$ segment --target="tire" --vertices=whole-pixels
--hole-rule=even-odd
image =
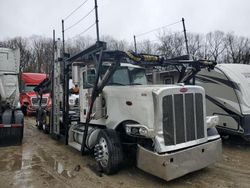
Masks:
[[[22,128],[20,132],[19,130],[19,136],[20,134],[19,138],[19,142],[21,145],[23,137],[24,125],[24,116],[21,110],[16,110],[14,113],[14,123],[17,124],[22,124]]]
[[[14,113],[14,123],[17,124],[22,124],[23,126],[24,120],[24,116],[21,110],[16,110]]]
[[[244,142],[245,140],[248,144],[250,141],[250,137],[248,136],[243,136]]]
[[[12,122],[12,110],[8,109],[4,111],[2,115],[2,123],[5,124],[11,124]]]
[[[225,140],[230,140],[230,135],[222,134],[220,135],[223,141],[224,140],[227,141]]]
[[[208,128],[207,133],[208,136],[211,136],[218,135],[218,133],[217,129],[213,127],[214,128]]]
[[[46,111],[44,111],[44,113],[42,117],[42,127],[43,131],[45,134],[49,134],[50,129],[49,124],[49,122],[47,122],[47,118]]]
[[[24,115],[27,116],[27,107],[26,106],[22,106],[21,109]]]
[[[43,127],[42,122],[42,113],[41,109],[38,109],[36,112],[36,124],[38,129],[41,130],[42,130]]]
[[[122,165],[123,157],[122,146],[119,138],[115,130],[109,129],[103,129],[102,131],[101,129],[97,137],[97,144],[96,144],[94,149],[95,153],[95,158],[98,162],[99,166],[104,173],[110,175],[115,173],[119,171]]]

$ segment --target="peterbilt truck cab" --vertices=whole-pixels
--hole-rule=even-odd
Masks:
[[[205,167],[216,162],[220,157],[222,153],[221,140],[215,128],[219,121],[217,116],[206,117],[205,90],[199,86],[179,84],[175,85],[149,85],[146,78],[145,69],[139,66],[127,63],[121,63],[96,99],[94,104],[86,141],[86,146],[89,149],[94,149],[95,158],[106,174],[112,174],[119,170],[126,154],[133,151],[128,149],[132,145],[136,150],[136,163],[137,167],[145,171],[168,181]],[[69,145],[80,151],[83,138],[85,125],[91,102],[91,95],[95,80],[96,68],[90,64],[85,66],[75,66],[72,70],[73,82],[80,87],[80,124],[71,125],[69,131]],[[105,71],[101,73],[100,80],[105,76]],[[110,63],[105,61],[104,66],[109,67]]]

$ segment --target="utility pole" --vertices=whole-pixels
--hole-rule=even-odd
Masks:
[[[134,45],[135,53],[137,53],[137,47],[136,40],[136,36],[134,34]]]
[[[187,55],[189,55],[189,52],[188,43],[186,31],[185,22],[184,18],[182,18],[182,22],[183,26],[184,36],[185,40],[186,48]]]
[[[65,52],[65,46],[64,33],[65,29],[64,31],[64,20],[62,20],[62,46],[63,50],[62,48],[63,52],[64,55]]]
[[[100,41],[99,36],[99,24],[98,15],[98,11],[97,0],[95,0],[95,9],[96,23],[96,27],[97,41]]]

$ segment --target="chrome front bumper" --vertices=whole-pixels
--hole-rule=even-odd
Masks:
[[[215,140],[196,146],[186,149],[181,150],[176,152],[162,154],[158,154],[148,150],[139,145],[138,144],[137,157],[137,167],[149,173],[168,181],[182,176],[189,173],[206,167],[211,164],[215,163],[217,160],[221,158],[222,154],[222,145],[220,137],[219,139]]]

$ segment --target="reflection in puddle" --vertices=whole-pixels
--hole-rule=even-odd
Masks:
[[[4,152],[0,152],[0,172],[12,172],[16,173],[12,177],[12,184],[20,187],[27,186],[27,182],[32,181],[33,177],[37,176],[43,177],[46,181],[55,179],[51,174],[51,171],[54,171],[60,175],[66,178],[71,178],[76,177],[77,173],[74,169],[70,170],[67,170],[62,162],[55,160],[56,156],[52,156],[41,148],[36,146],[32,147],[25,145],[23,145],[18,148],[11,148]],[[51,177],[47,177],[49,174]]]
[[[74,171],[65,170],[64,165],[61,163],[57,161],[55,161],[54,165],[54,169],[58,174],[62,175],[67,178],[71,178],[77,175],[75,174],[77,173],[72,172]]]
[[[42,141],[40,144],[40,137],[32,133],[26,139],[21,146],[15,146],[0,148],[0,176],[2,176],[0,179],[0,188],[3,187],[31,188],[35,187],[64,187],[63,184],[65,178],[73,178],[78,175],[78,172],[71,168],[72,163],[68,164],[68,158],[64,156],[58,151],[51,151]],[[37,143],[35,139],[39,140]],[[30,131],[28,128],[26,131]]]
[[[63,163],[60,162],[56,160],[51,156],[44,151],[44,150],[40,148],[38,149],[37,150],[38,155],[42,160],[42,161],[46,162],[46,164],[50,166],[55,171],[59,174],[62,175],[67,178],[71,178],[75,176],[76,174],[68,170],[66,170],[63,164]]]

